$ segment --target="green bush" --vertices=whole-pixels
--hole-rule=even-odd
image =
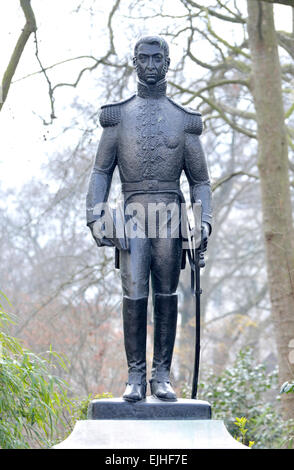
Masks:
[[[293,432],[293,421],[284,422],[279,407],[277,372],[267,373],[264,365],[255,362],[252,350],[247,349],[239,353],[232,367],[227,368],[218,376],[212,373],[207,373],[199,385],[198,398],[211,402],[213,419],[220,419],[224,421],[229,432],[234,436],[236,432],[235,421],[236,416],[246,417],[248,430],[246,435],[247,445],[250,441],[254,441],[254,448],[277,448],[290,445],[290,437]],[[189,393],[187,387],[183,391],[186,397]],[[271,397],[276,390],[276,396]]]
[[[0,448],[10,449],[14,448],[49,447],[57,440],[64,438],[64,434],[70,431],[67,417],[71,414],[72,403],[68,396],[68,389],[66,383],[51,373],[57,364],[65,366],[61,358],[55,353],[50,350],[45,356],[37,355],[26,349],[21,345],[20,341],[8,334],[8,325],[13,322],[12,316],[5,313],[0,304]]]

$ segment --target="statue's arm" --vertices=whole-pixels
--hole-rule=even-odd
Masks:
[[[106,202],[107,200],[111,184],[113,172],[117,163],[116,159],[117,137],[117,126],[115,127],[109,127],[104,129],[100,140],[94,165],[90,178],[86,201],[87,215],[87,224],[88,226],[97,220],[100,214],[95,212],[95,207],[97,204]]]
[[[184,170],[188,180],[190,188],[191,203],[195,202],[200,199],[202,203],[202,222],[207,225],[209,234],[211,233],[212,223],[212,218],[211,187],[207,164],[203,149],[199,137],[202,131],[201,120],[200,116],[195,115],[189,118],[189,126],[186,124],[185,135],[185,163]]]
[[[103,128],[102,135],[99,144],[93,169],[90,178],[86,201],[87,223],[98,246],[113,246],[110,240],[97,238],[94,233],[94,223],[99,219],[102,214],[97,209],[101,203],[105,203],[107,201],[112,179],[113,173],[117,163],[117,153],[118,127],[120,120],[120,110],[112,106],[106,106],[102,108],[100,116],[100,123]]]

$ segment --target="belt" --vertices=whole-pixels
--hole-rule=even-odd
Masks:
[[[129,182],[122,182],[122,192],[152,192],[168,190],[167,191],[175,190],[179,190],[180,188],[179,180],[171,181],[149,180],[141,180],[143,181]]]

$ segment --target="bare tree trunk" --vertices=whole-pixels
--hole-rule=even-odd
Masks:
[[[272,316],[275,329],[278,355],[279,377],[281,383],[292,378],[294,374],[294,365],[289,362],[289,343],[294,337],[294,235],[289,180],[287,139],[285,129],[280,67],[273,15],[273,6],[260,1],[252,0],[247,0],[248,10],[248,28],[249,40],[252,58],[253,76],[253,94],[256,111],[258,130],[258,165],[260,177],[263,218],[263,227],[266,251],[268,280],[272,309]],[[283,410],[286,418],[294,417],[294,393],[283,397]]]

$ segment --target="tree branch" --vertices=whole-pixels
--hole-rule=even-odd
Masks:
[[[241,171],[236,171],[224,176],[212,184],[212,191],[214,191],[223,184],[231,179],[236,176],[248,176],[249,178],[253,178],[257,180],[260,178],[257,175],[253,174],[240,170]]]
[[[289,6],[294,7],[294,0],[261,0],[267,3],[275,4],[279,4]]]
[[[241,118],[246,119],[256,120],[256,114],[252,112],[246,111],[238,108],[234,108],[226,104],[223,103],[221,104],[224,111],[234,116],[236,116]]]
[[[228,117],[225,113],[221,106],[213,101],[203,96],[200,96],[202,100],[208,104],[211,108],[216,110],[219,114],[222,119],[230,126],[238,132],[239,132],[251,138],[257,139],[257,138],[256,134],[245,128],[241,127],[236,124],[230,119]]]
[[[43,72],[64,64],[68,62],[84,59],[91,59],[95,61],[95,63],[98,59],[97,60],[94,56],[88,55],[83,55],[79,56],[67,59],[64,60],[43,68],[17,79],[12,81],[12,83],[17,83],[15,82],[21,81]]]
[[[210,324],[223,319],[229,316],[234,315],[246,315],[253,307],[257,307],[257,306],[263,299],[266,294],[268,288],[266,283],[256,294],[254,298],[248,300],[248,302],[242,306],[241,306],[234,310],[227,312],[220,316],[214,318],[210,320],[205,323],[205,327]]]
[[[234,129],[238,132],[240,132],[251,138],[257,138],[256,134],[247,129],[243,128],[232,121],[226,114],[223,108],[221,103],[218,103],[213,100],[202,95],[200,91],[196,92],[192,92],[190,89],[184,88],[177,84],[169,81],[169,84],[173,86],[177,89],[182,93],[189,93],[193,97],[188,101],[190,102],[196,97],[202,98],[202,101],[209,105],[212,109],[216,110],[222,119]],[[241,81],[242,83],[244,85],[246,81]],[[246,82],[247,87],[249,82]],[[237,81],[240,83],[240,80]]]
[[[245,24],[246,20],[245,19],[241,17],[236,15],[234,16],[229,16],[221,14],[209,7],[206,7],[194,1],[190,0],[182,0],[182,2],[185,6],[188,5],[206,12],[210,15],[222,20],[235,23]]]
[[[278,41],[280,46],[294,59],[294,38],[291,34],[284,32],[279,31],[275,34],[277,34]],[[294,0],[293,0],[293,4],[294,2]]]
[[[34,12],[33,11],[29,0],[20,0],[20,4],[23,11],[26,19],[26,23],[19,37],[13,52],[6,70],[4,74],[2,82],[2,86],[0,90],[0,112],[7,97],[11,83],[13,77],[24,49],[29,38],[32,33],[36,32],[37,28]]]
[[[217,87],[221,87],[225,85],[240,84],[238,85],[246,86],[249,88],[250,84],[248,80],[236,79],[222,79],[224,80],[220,80],[213,82],[209,83],[208,85],[202,88],[195,92],[193,92],[190,90],[185,91],[193,96],[193,98],[199,96],[204,92],[212,89]],[[169,82],[171,85],[177,87],[177,85],[171,82]]]
[[[92,71],[97,68],[100,64],[109,65],[109,66],[113,64],[107,63],[108,58],[112,55],[116,54],[114,43],[114,35],[112,25],[113,16],[118,9],[120,4],[120,0],[116,0],[109,14],[107,25],[109,33],[109,49],[104,56],[100,59],[96,59],[91,56],[96,62],[91,66],[84,67],[79,73],[75,81],[71,83],[64,82],[58,83],[52,87],[49,79],[46,73],[47,68],[43,67],[38,57],[36,48],[36,55],[40,65],[41,69],[45,76],[48,83],[49,89],[49,95],[51,106],[51,122],[47,123],[43,118],[43,124],[50,124],[55,117],[54,106],[54,93],[57,88],[65,86],[72,87],[76,87],[80,81],[82,77],[86,71]]]

